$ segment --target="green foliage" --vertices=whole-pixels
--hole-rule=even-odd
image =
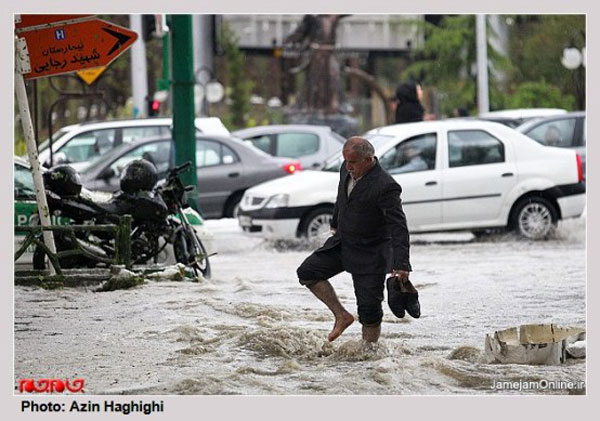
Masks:
[[[476,73],[473,69],[476,62],[476,32],[474,15],[462,15],[458,16],[447,16],[436,26],[427,22],[418,23],[424,32],[425,38],[424,48],[415,52],[415,61],[404,71],[403,80],[412,79],[420,81],[425,87],[430,86],[435,87],[442,100],[442,113],[450,115],[455,107],[465,107],[469,109],[474,109],[476,104]],[[498,91],[497,80],[499,72],[509,72],[512,68],[510,61],[498,53],[488,41],[488,49],[491,102],[502,103],[502,98]],[[488,24],[488,39],[495,35]]]
[[[585,15],[542,15],[538,16],[509,16],[512,23],[509,27],[509,57],[501,56],[488,41],[490,109],[525,107],[557,107],[569,109],[575,109],[576,76],[561,65],[560,58],[564,47],[571,45],[581,48],[585,45]],[[414,63],[407,68],[402,78],[422,81],[424,88],[433,87],[440,99],[443,114],[450,115],[454,107],[467,107],[472,113],[476,111],[477,91],[475,66],[476,60],[476,38],[475,17],[471,15],[445,16],[438,26],[423,22],[419,24],[424,32],[425,38],[424,48],[415,52]],[[488,24],[488,40],[495,35]]]
[[[266,124],[284,124],[285,118],[283,111],[280,109],[268,109],[267,112],[267,119],[268,123]]]
[[[510,39],[510,52],[512,59],[521,64],[514,76],[516,81],[545,80],[554,85],[562,88],[569,78],[570,71],[562,66],[560,59],[564,48],[568,46],[573,46],[581,49],[585,44],[585,15],[542,15],[534,20],[523,20],[513,26]]]
[[[567,96],[562,100],[558,100],[557,103],[569,102],[569,96],[573,97],[579,88],[582,94],[580,101],[582,109],[585,102],[585,71],[583,67],[578,70],[567,70],[561,63],[562,52],[565,47],[572,46],[580,49],[586,45],[586,36],[585,15],[542,15],[533,17],[511,17],[515,22],[512,27],[509,43],[510,56],[515,63],[520,64],[512,76],[513,82],[518,83],[536,81],[540,83],[544,83],[557,88]],[[567,109],[574,109],[574,104]],[[578,82],[581,86],[577,86]]]
[[[246,78],[246,73],[244,67],[245,55],[238,49],[238,41],[234,32],[225,23],[222,27],[221,38],[221,45],[224,51],[226,62],[226,70],[231,102],[230,111],[231,117],[227,116],[223,120],[230,129],[240,128],[245,127],[250,109],[250,95],[254,84]]]
[[[20,156],[24,156],[26,153],[26,145],[23,133],[20,122],[15,122],[14,139],[14,155]]]
[[[507,108],[563,108],[568,110],[572,110],[575,104],[575,100],[574,96],[569,94],[564,95],[559,88],[542,80],[539,82],[525,82],[519,85],[514,93],[507,98]]]
[[[24,140],[20,140],[16,139],[15,141],[14,150],[14,155],[18,156],[22,156],[26,155],[26,145]]]

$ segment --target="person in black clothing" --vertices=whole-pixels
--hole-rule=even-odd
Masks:
[[[413,82],[402,83],[397,89],[395,99],[396,99],[395,124],[423,121],[424,109],[421,103],[423,93],[420,85]]]
[[[453,116],[456,117],[466,117],[469,115],[467,109],[463,107],[458,107],[453,109]]]
[[[380,165],[374,154],[374,148],[368,140],[354,136],[344,144],[343,151],[344,162],[341,167],[337,198],[331,223],[332,236],[328,238],[324,245],[308,257],[296,271],[301,284],[308,287],[334,314],[335,324],[328,336],[328,341],[333,341],[354,322],[354,317],[343,307],[328,279],[344,271],[351,273],[358,307],[359,321],[362,325],[362,338],[368,342],[377,342],[381,330],[383,293],[386,273],[392,273],[400,284],[407,284],[411,266],[409,262],[409,236],[406,219],[400,201],[401,187]]]

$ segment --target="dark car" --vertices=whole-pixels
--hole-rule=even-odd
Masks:
[[[544,145],[557,147],[574,149],[580,156],[582,161],[582,167],[585,175],[586,151],[586,111],[576,111],[549,117],[533,119],[524,123],[515,129]]]
[[[300,163],[289,159],[273,157],[247,144],[243,140],[228,136],[204,135],[196,138],[196,156],[198,187],[198,204],[205,218],[235,217],[240,199],[246,189],[260,183],[293,173],[300,168]],[[155,138],[122,145],[105,155],[91,162],[89,166],[80,172],[84,186],[92,190],[113,192],[119,189],[119,181],[122,170],[131,160],[144,158],[154,163],[161,175],[174,166],[174,141],[170,138]]]

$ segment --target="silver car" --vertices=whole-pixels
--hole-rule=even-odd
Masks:
[[[540,143],[546,146],[550,146],[574,149],[581,158],[582,162],[582,168],[585,175],[586,168],[586,111],[576,111],[548,117],[529,120],[515,129]]]
[[[269,125],[249,128],[236,131],[233,135],[252,143],[256,147],[273,156],[286,157],[298,159],[304,169],[321,169],[327,158],[340,151],[345,141],[343,137],[332,131],[329,126],[309,125]]]
[[[205,218],[236,217],[240,200],[245,190],[259,183],[294,173],[298,167],[298,162],[290,159],[273,157],[247,144],[241,140],[230,136],[204,135],[197,137],[196,156],[198,187],[198,204]],[[171,137],[140,140],[134,143],[123,144],[93,161],[80,174],[85,187],[92,190],[113,192],[119,190],[120,175],[125,166],[134,159],[144,158],[154,163],[160,175],[164,175],[168,169],[174,167],[174,143]]]
[[[131,143],[145,138],[170,136],[172,131],[172,118],[145,118],[143,119],[130,119],[95,122],[87,122],[63,127],[53,135],[52,149],[53,153],[52,165],[63,164],[68,164],[79,171],[86,167],[91,160],[106,153],[124,143]],[[223,135],[230,135],[228,131],[219,118],[213,117],[195,118],[196,134]],[[46,167],[50,167],[50,156],[49,139],[39,145],[39,161]]]

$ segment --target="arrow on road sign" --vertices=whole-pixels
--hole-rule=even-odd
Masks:
[[[118,39],[117,40],[117,41],[109,51],[107,54],[109,56],[119,48],[120,46],[125,44],[131,37],[128,35],[117,32],[108,28],[102,28],[103,30]]]
[[[33,79],[46,76],[77,71],[84,69],[106,66],[122,53],[137,39],[137,33],[97,18],[83,22],[69,23],[23,32],[18,35],[25,39],[29,56],[30,72],[24,75],[26,79]]]

